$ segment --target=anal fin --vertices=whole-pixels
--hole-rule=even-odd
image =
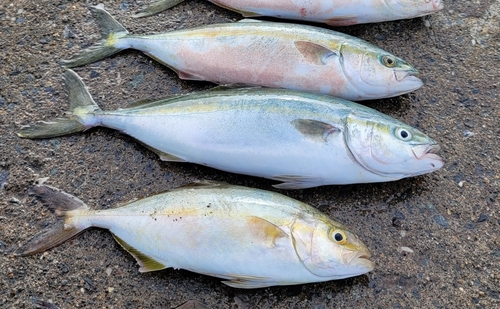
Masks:
[[[187,162],[186,160],[169,153],[164,152],[146,144],[143,144],[145,147],[154,152],[159,156],[162,161],[173,162]]]
[[[137,262],[140,266],[139,271],[144,272],[155,271],[167,268],[168,267],[150,257],[136,249],[114,234],[112,234],[116,241],[128,252],[135,258]]]
[[[352,15],[354,16],[346,16],[334,18],[330,19],[325,22],[327,25],[334,26],[349,26],[353,25],[358,24],[358,16]]]
[[[288,190],[299,189],[304,189],[323,185],[320,177],[303,176],[297,175],[278,175],[271,178],[271,179],[284,182],[283,183],[274,185],[272,186],[278,189]]]

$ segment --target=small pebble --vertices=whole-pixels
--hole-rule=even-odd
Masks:
[[[11,198],[7,201],[10,203],[17,204],[21,204],[21,201],[18,199],[14,197]]]
[[[484,214],[480,214],[480,215],[477,221],[478,223],[487,221],[488,219],[488,215]]]
[[[444,227],[448,227],[449,224],[448,223],[446,219],[447,218],[445,218],[441,215],[436,215],[434,218],[435,222]]]
[[[112,293],[114,290],[114,288],[112,287],[108,287],[107,291],[108,289],[108,293]]]

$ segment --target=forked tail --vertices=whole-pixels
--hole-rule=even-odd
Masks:
[[[157,14],[174,6],[184,1],[185,0],[160,0],[155,2],[136,12],[133,16],[133,17],[138,18],[145,17]]]
[[[102,111],[92,98],[81,78],[73,71],[67,69],[63,76],[69,99],[69,112],[62,118],[58,118],[52,121],[47,122],[43,121],[39,121],[32,125],[25,126],[17,133],[19,137],[35,139],[56,137],[78,132],[85,130],[96,125],[92,123],[91,119],[95,112]]]
[[[99,7],[94,6],[89,8],[98,25],[102,38],[99,42],[84,50],[79,54],[68,60],[64,60],[63,63],[66,67],[75,67],[80,66],[97,61],[112,55],[124,49],[125,48],[118,48],[114,46],[117,40],[129,34],[129,32],[105,10]]]
[[[35,236],[24,245],[16,250],[13,255],[24,256],[39,253],[54,247],[75,236],[90,226],[75,226],[61,221],[49,229]],[[44,185],[36,186],[31,191],[38,197],[39,197],[46,206],[55,211],[57,216],[61,216],[66,218],[71,216],[71,211],[83,210],[87,210],[88,206],[75,197],[58,189]]]

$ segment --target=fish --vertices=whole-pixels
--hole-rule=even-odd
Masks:
[[[418,130],[366,106],[326,95],[307,93],[284,89],[250,88],[219,89],[197,92],[165,98],[112,111],[104,111],[95,103],[82,80],[74,71],[67,69],[63,76],[68,93],[70,110],[65,116],[51,121],[41,121],[21,127],[18,136],[22,138],[50,138],[83,131],[98,126],[112,128],[136,139],[160,156],[161,160],[173,162],[191,162],[230,172],[267,178],[283,182],[273,187],[284,189],[301,189],[325,185],[363,183],[391,181],[436,171],[443,166],[443,160],[436,153],[441,148],[436,142]]]
[[[208,0],[214,4],[241,14],[245,17],[255,17],[264,16],[287,19],[323,23],[332,26],[348,26],[357,24],[372,23],[404,19],[410,19],[427,15],[443,10],[445,4],[440,0],[318,0],[264,0],[260,1],[252,0]],[[161,12],[185,1],[183,0],[161,0],[155,2],[134,14],[135,18],[150,16]]]
[[[109,230],[117,242],[137,260],[140,272],[156,271],[167,268],[182,269],[224,279],[223,283],[231,287],[247,289],[281,285],[292,285],[341,279],[361,275],[374,269],[370,251],[350,229],[311,206],[278,193],[215,182],[204,181],[192,184],[134,201],[117,208],[101,210],[92,210],[81,200],[59,189],[45,185],[35,186],[32,190],[47,206],[64,219],[50,229],[42,232],[14,251],[14,256],[25,256],[42,252],[60,244],[92,226]]]
[[[290,89],[327,94],[354,101],[377,99],[397,96],[419,89],[424,83],[417,77],[418,71],[405,61],[363,40],[334,31],[306,25],[245,20],[241,22],[210,25],[152,35],[132,35],[106,11],[99,7],[89,7],[100,29],[102,40],[82,51],[71,59],[63,61],[63,65],[70,68],[87,64],[99,60],[123,50],[131,48],[140,51],[177,72],[180,79],[209,81],[219,84],[236,84]]]

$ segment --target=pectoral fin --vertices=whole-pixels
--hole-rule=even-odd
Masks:
[[[296,41],[294,44],[297,49],[303,56],[307,61],[317,65],[325,65],[333,59],[337,59],[338,55],[337,53],[329,48],[323,46],[312,42],[304,41]]]
[[[340,129],[330,124],[323,122],[311,119],[296,119],[290,123],[301,133],[305,136],[318,142],[324,142],[328,141],[328,137],[334,134],[340,133]]]
[[[139,271],[144,272],[154,271],[164,269],[168,267],[158,262],[135,248],[131,246],[123,240],[114,234],[112,234],[116,241],[127,251],[135,258],[137,262],[140,266]]]
[[[250,233],[257,239],[267,247],[271,248],[276,246],[279,239],[284,237],[285,238],[289,237],[281,228],[270,222],[266,220],[259,217],[253,216],[248,216],[246,219],[248,228]]]

